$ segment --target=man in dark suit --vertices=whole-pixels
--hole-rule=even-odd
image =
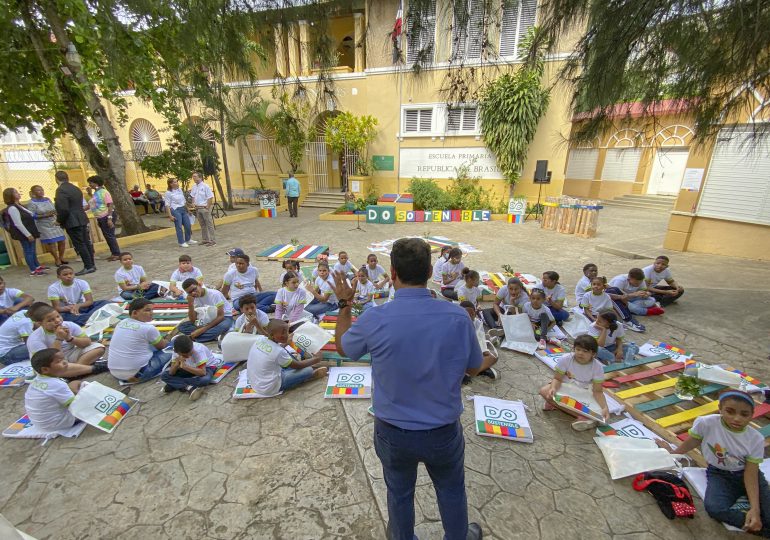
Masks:
[[[95,272],[94,252],[88,228],[89,221],[83,207],[83,195],[78,187],[70,183],[67,173],[63,171],[57,171],[55,175],[58,186],[55,195],[55,206],[58,222],[66,231],[70,238],[74,248],[83,261],[84,268],[75,274],[79,276]]]

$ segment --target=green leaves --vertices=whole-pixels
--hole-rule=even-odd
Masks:
[[[356,116],[348,112],[343,112],[325,122],[325,141],[335,153],[343,152],[346,148],[365,157],[367,146],[376,136],[377,119],[369,115],[361,116]]]

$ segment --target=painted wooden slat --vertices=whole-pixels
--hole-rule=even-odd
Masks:
[[[284,245],[280,244],[278,245],[274,245],[261,252],[256,255],[259,257],[266,257],[277,250],[278,249]]]
[[[656,422],[662,427],[668,427],[687,422],[701,416],[715,413],[718,409],[718,401],[715,400],[700,406],[657,419]]]
[[[641,412],[648,412],[683,402],[683,400],[679,398],[674,394],[668,396],[647,402],[634,405],[635,408]],[[698,397],[723,390],[724,386],[717,384],[712,384],[704,387],[699,392]]]
[[[640,358],[629,362],[615,363],[604,366],[604,372],[609,373],[622,370],[662,361],[669,360],[668,356],[662,354],[660,355]]]
[[[671,378],[665,380],[632,388],[615,393],[616,396],[622,399],[626,399],[668,388],[675,386],[678,378]]]
[[[684,363],[673,363],[652,369],[618,377],[605,382],[603,385],[609,388],[615,388],[623,384],[642,380],[656,376],[684,369]]]
[[[766,403],[763,403],[756,406],[752,418],[755,419],[766,415],[770,413],[770,404]],[[760,433],[764,437],[770,436],[770,424],[757,428]],[[676,435],[680,440],[685,441],[689,438],[689,433],[686,431]]]

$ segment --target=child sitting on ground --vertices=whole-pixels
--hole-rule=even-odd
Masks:
[[[563,309],[566,303],[566,290],[559,282],[559,274],[554,271],[545,271],[542,276],[543,290],[545,294],[545,301],[546,305],[554,317],[558,325],[569,318],[569,312]]]
[[[121,267],[114,273],[114,278],[118,286],[118,290],[121,297],[126,300],[132,300],[135,298],[141,297],[149,300],[158,297],[158,286],[148,280],[142,267],[133,263],[133,255],[129,252],[122,252],[120,256]]]
[[[523,312],[523,307],[530,299],[525,287],[518,278],[512,277],[508,279],[506,287],[501,287],[498,291],[492,308],[483,310],[482,315],[487,326],[491,329],[489,332],[490,336],[502,337],[505,333],[501,327],[501,321],[500,317],[505,314],[515,314]]]
[[[130,303],[128,307],[129,318],[123,319],[116,324],[110,343],[108,355],[108,364],[111,374],[118,379],[132,383],[145,382],[159,375],[165,365],[170,360],[171,355],[163,350],[167,344],[155,326],[151,324],[153,316],[153,305],[151,301],[141,298],[137,298]]]
[[[447,260],[442,266],[442,281],[441,292],[443,296],[452,300],[457,300],[457,295],[454,288],[459,284],[462,272],[465,267],[462,261],[462,252],[459,248],[455,247],[449,251]]]
[[[369,280],[372,282],[376,290],[380,290],[384,289],[386,285],[390,284],[391,279],[389,275],[382,266],[378,264],[378,260],[376,254],[369,254],[367,258],[367,263],[366,267]]]
[[[320,262],[317,268],[318,274],[314,284],[307,283],[306,289],[313,295],[314,299],[305,309],[317,318],[330,311],[336,310],[338,301],[336,294],[334,292],[334,282],[330,274],[328,265]]]
[[[583,310],[584,315],[591,321],[595,321],[600,313],[613,310],[613,302],[609,295],[605,292],[606,284],[606,279],[602,275],[592,278],[590,291],[583,295],[580,306]]]
[[[315,367],[322,359],[322,352],[317,353],[306,360],[299,360],[294,354],[289,352],[286,347],[289,341],[289,329],[288,322],[273,318],[269,323],[266,336],[258,336],[256,341],[250,350],[247,362],[247,377],[250,386],[258,397],[273,397],[308,380],[325,377],[327,373],[327,367]]]
[[[438,258],[433,266],[433,271],[432,280],[438,284],[442,284],[442,271],[443,265],[448,259],[451,246],[442,246],[440,253]]]
[[[583,388],[591,388],[593,397],[601,408],[601,413],[606,421],[609,417],[609,412],[602,385],[604,378],[603,366],[595,357],[598,347],[595,339],[587,335],[581,335],[575,339],[573,352],[561,356],[557,362],[555,369],[555,374],[551,382],[540,389],[539,393],[545,400],[544,410],[553,410],[557,408],[553,398],[564,381]],[[572,423],[572,428],[578,431],[584,431],[596,427],[596,422],[569,411],[564,411],[579,418]]]
[[[15,313],[0,326],[0,364],[5,366],[24,361],[31,359],[26,345],[26,340],[33,330],[32,321],[27,315],[27,310],[21,310]]]
[[[596,357],[603,363],[607,364],[615,362],[621,362],[625,359],[632,360],[635,353],[638,349],[630,344],[623,343],[624,334],[624,330],[623,326],[618,324],[618,319],[615,313],[611,311],[607,311],[598,315],[597,320],[589,326],[588,334],[597,340],[598,349]]]
[[[648,291],[661,306],[666,306],[674,302],[684,294],[684,289],[676,283],[669,269],[669,257],[662,255],[656,258],[653,265],[646,266],[642,270],[644,274],[646,286]],[[667,285],[659,285],[663,281]]]
[[[5,282],[2,276],[0,276],[0,324],[2,324],[11,316],[20,310],[28,307],[34,302],[34,298],[30,295],[25,293],[19,289],[7,287]]]
[[[664,310],[656,306],[655,300],[646,289],[644,272],[638,268],[631,268],[627,275],[622,274],[612,278],[606,291],[612,299],[618,312],[622,315],[625,326],[634,331],[643,332],[647,329],[632,317],[635,315],[658,315],[663,314]]]
[[[375,291],[374,285],[368,278],[368,274],[364,265],[358,271],[356,276],[351,283],[351,287],[355,287],[354,303],[362,305],[362,312],[370,308],[375,306],[373,299]]]
[[[479,337],[482,354],[482,363],[479,369],[482,370],[477,374],[488,377],[494,380],[499,379],[499,372],[491,366],[497,363],[498,358],[496,354],[488,349],[485,343],[481,341],[485,339],[483,328],[483,324],[477,315],[476,306],[470,301],[465,300],[460,302],[460,307],[464,308],[473,322],[476,331],[477,337]],[[472,378],[466,373],[463,379],[463,384],[468,384]]]
[[[698,417],[689,431],[690,437],[673,450],[662,440],[656,440],[657,445],[673,454],[685,454],[699,446],[708,464],[707,471],[707,485],[703,504],[709,516],[737,528],[766,537],[770,537],[770,488],[764,475],[759,467],[764,458],[764,436],[749,425],[754,413],[755,403],[750,395],[740,391],[727,389],[719,397],[719,413]],[[743,496],[748,498],[750,507],[747,512],[733,506]]]
[[[94,301],[90,285],[84,280],[75,278],[75,272],[70,266],[62,265],[57,268],[56,272],[59,280],[48,287],[48,298],[53,308],[59,312],[65,321],[73,322],[80,326],[84,326],[93,312],[109,303],[104,300]]]
[[[232,314],[233,310],[232,305],[225,297],[222,292],[200,285],[195,279],[189,278],[181,284],[187,294],[188,310],[188,321],[181,322],[177,327],[178,332],[189,336],[197,342],[204,342],[215,341],[232,327],[233,319]],[[196,308],[206,308],[207,314],[202,317],[198,315]]]
[[[61,351],[68,363],[91,366],[104,355],[105,347],[100,343],[94,342],[88,337],[80,326],[75,323],[63,320],[60,313],[51,306],[45,304],[39,305],[33,304],[34,308],[29,309],[32,320],[40,326],[32,332],[27,340],[27,345],[30,357],[40,350],[53,348]],[[92,369],[90,373],[98,373],[106,370],[104,363],[100,362],[96,369]]]
[[[478,298],[482,295],[479,287],[480,277],[479,273],[466,267],[461,271],[462,281],[455,289],[455,293],[459,302],[467,301],[471,302],[478,309]]]
[[[250,294],[240,297],[241,315],[235,321],[232,330],[237,333],[258,334],[265,334],[269,319],[268,315],[257,308],[256,298]]]
[[[584,295],[591,290],[591,282],[598,274],[598,268],[596,264],[590,263],[583,266],[583,275],[579,280],[575,288],[576,305],[581,306]]]
[[[169,365],[161,372],[161,380],[165,385],[162,390],[166,395],[177,390],[187,392],[191,401],[195,401],[200,398],[204,391],[204,387],[211,383],[217,364],[212,352],[209,348],[200,343],[195,343],[188,335],[178,335],[173,341],[173,348],[174,354]]]
[[[257,269],[250,265],[250,257],[244,253],[236,257],[235,265],[235,269],[228,271],[224,276],[221,292],[232,301],[234,310],[240,311],[240,298],[248,294],[256,296],[257,292],[262,292],[262,288],[259,280],[259,273]]]
[[[203,274],[199,268],[193,266],[191,257],[187,254],[179,255],[178,262],[178,268],[174,270],[170,278],[169,285],[169,292],[172,297],[182,299],[186,298],[186,293],[182,290],[181,285],[185,280],[191,278],[196,279],[199,284],[203,285]]]
[[[290,259],[286,259],[281,262],[283,270],[279,277],[278,283],[280,287],[283,287],[285,275],[289,272],[293,272],[299,280],[299,284],[302,285],[305,280],[304,275],[301,270],[299,261]]]
[[[348,279],[353,279],[356,273],[355,267],[349,259],[347,252],[341,250],[338,254],[338,262],[334,266],[332,270],[335,272],[341,272],[345,273]]]
[[[554,326],[556,322],[553,313],[544,304],[546,297],[545,292],[541,289],[536,288],[531,291],[529,301],[524,304],[523,312],[527,314],[533,326],[536,337],[539,340],[538,349],[545,349],[548,331]]]
[[[302,318],[302,314],[307,304],[307,296],[304,289],[299,287],[300,279],[296,273],[287,270],[282,277],[282,288],[277,292],[275,300],[275,318],[281,320],[287,320],[292,323]]]
[[[67,367],[67,362],[61,350],[53,348],[43,348],[32,355],[31,362],[33,368],[37,376],[31,381],[25,393],[25,412],[34,426],[49,431],[63,430],[73,426],[78,420],[69,412],[68,408],[80,388],[82,380],[67,382],[61,377],[66,377]]]

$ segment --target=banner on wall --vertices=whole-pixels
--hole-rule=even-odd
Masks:
[[[400,154],[400,176],[439,179],[448,179],[457,177],[457,170],[464,165],[469,166],[469,175],[483,179],[503,179],[504,177],[498,166],[494,155],[485,147],[462,147],[460,148],[402,148]]]

